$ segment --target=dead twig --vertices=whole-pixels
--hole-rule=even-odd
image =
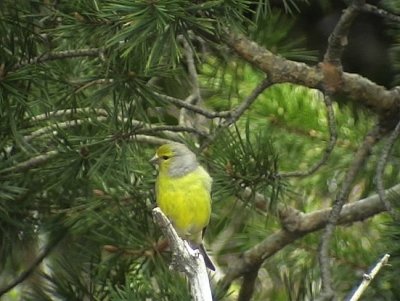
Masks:
[[[359,300],[361,296],[367,288],[368,286],[378,273],[381,269],[383,267],[387,264],[390,257],[390,255],[389,254],[385,254],[377,263],[372,269],[369,273],[363,275],[363,280],[361,283],[353,293],[345,300],[350,301],[355,301]]]

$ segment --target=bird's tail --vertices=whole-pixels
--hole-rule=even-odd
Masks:
[[[204,260],[206,267],[213,271],[215,271],[215,266],[208,255],[205,249],[203,244],[200,244],[199,248],[198,248],[204,259]]]

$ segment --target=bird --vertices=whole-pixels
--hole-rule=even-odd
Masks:
[[[206,266],[215,272],[215,266],[207,254],[202,241],[205,229],[209,223],[211,214],[211,193],[212,179],[208,173],[199,163],[195,155],[186,145],[176,142],[171,142],[160,146],[156,151],[156,155],[149,161],[153,164],[158,165],[158,174],[155,185],[156,199],[157,205],[168,218],[171,222],[179,236],[188,242],[193,249],[198,249],[202,255]]]

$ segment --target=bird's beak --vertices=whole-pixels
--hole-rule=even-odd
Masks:
[[[153,156],[149,161],[150,163],[154,165],[159,163],[159,156],[158,158],[157,154]]]

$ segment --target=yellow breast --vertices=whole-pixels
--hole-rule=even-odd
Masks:
[[[203,168],[199,166],[196,170],[186,175],[179,177],[170,177],[167,172],[160,171],[156,184],[157,203],[163,212],[170,219],[178,233],[182,237],[197,243],[201,243],[201,236],[202,230],[206,227],[209,222],[211,211],[211,199],[210,195],[211,185],[211,178]]]

